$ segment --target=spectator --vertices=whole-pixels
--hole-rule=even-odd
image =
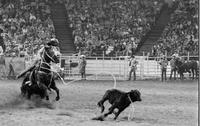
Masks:
[[[167,79],[166,75],[168,62],[165,55],[164,55],[159,62],[159,63],[161,66],[161,78],[162,82],[167,80]]]
[[[130,82],[131,78],[132,72],[133,74],[133,80],[136,80],[136,73],[138,61],[136,60],[134,55],[132,55],[130,60],[129,63],[130,70],[129,73],[129,79],[128,79]]]
[[[12,79],[10,78],[14,79],[15,77],[15,73],[13,65],[13,61],[15,57],[15,54],[13,53],[12,57],[9,63],[9,70],[8,79]]]
[[[176,57],[175,55],[172,55],[172,59],[170,61],[171,72],[170,75],[170,81],[172,78],[172,74],[174,74],[174,80],[176,80],[176,67],[175,63]]]
[[[86,80],[86,72],[85,74],[86,69],[85,71],[87,63],[84,55],[81,55],[79,65],[79,71],[81,75],[81,78],[84,80]]]
[[[6,79],[6,65],[5,58],[3,52],[0,52],[0,72],[1,76],[0,74],[0,79]]]
[[[6,49],[4,41],[2,35],[3,31],[4,30],[0,29],[0,45],[3,50],[3,52],[5,52],[5,48]]]

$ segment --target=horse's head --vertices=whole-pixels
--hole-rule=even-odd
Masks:
[[[56,50],[50,46],[45,46],[44,49],[43,56],[43,60],[45,60],[45,62],[50,63],[50,62],[59,63],[60,52],[57,50]]]
[[[184,63],[178,58],[176,58],[175,61],[175,66],[179,67],[180,66]]]

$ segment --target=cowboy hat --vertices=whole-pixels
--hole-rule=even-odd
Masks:
[[[80,58],[85,58],[86,56],[85,55],[81,55]]]
[[[54,38],[52,38],[48,43],[47,41],[47,45],[48,45],[51,46],[49,45],[54,46],[58,46],[59,44],[59,43],[58,39]]]

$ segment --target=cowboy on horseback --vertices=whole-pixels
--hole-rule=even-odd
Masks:
[[[56,38],[52,38],[47,44],[40,49],[39,49],[37,54],[35,58],[35,61],[31,67],[30,67],[26,70],[19,74],[16,78],[18,79],[25,75],[27,72],[30,72],[39,66],[40,62],[42,58],[42,54],[44,51],[44,47],[47,46],[51,48],[56,47],[58,47],[59,43],[59,42]]]
[[[48,90],[52,89],[56,91],[57,95],[56,100],[59,100],[60,98],[59,94],[59,90],[56,86],[53,76],[53,73],[51,69],[51,62],[56,63],[56,64],[59,63],[59,57],[60,53],[58,51],[54,50],[58,45],[59,44],[57,39],[51,39],[51,41],[47,43],[47,45],[43,47],[43,48],[39,50],[37,59],[36,61],[33,66],[32,66],[25,71],[21,73],[18,77],[18,78],[26,74],[27,75],[26,76],[22,84],[21,90],[22,92],[22,94],[24,94],[28,93],[28,99],[30,99],[31,95],[35,93],[40,95],[42,97],[40,98],[46,97],[47,101],[49,98],[47,91]],[[29,73],[27,74],[25,73]]]

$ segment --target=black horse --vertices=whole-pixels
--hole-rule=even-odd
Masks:
[[[60,98],[59,93],[59,89],[57,88],[55,83],[53,74],[50,67],[50,62],[59,63],[59,55],[55,55],[57,54],[51,49],[51,47],[46,46],[48,47],[44,47],[44,49],[42,53],[41,59],[36,67],[33,67],[33,69],[31,71],[27,72],[22,84],[21,88],[21,92],[23,95],[27,95],[28,99],[30,99],[32,94],[37,94],[41,96],[41,98],[47,97],[45,98],[48,100],[49,100],[49,96],[48,95],[47,90],[51,90],[51,89],[55,90],[57,94],[56,99],[57,100],[61,99]]]
[[[187,73],[187,71],[190,75],[192,72],[192,79],[194,79],[195,78],[195,74],[197,79],[198,73],[198,71],[199,67],[197,66],[199,66],[197,61],[193,60],[185,62],[181,61],[180,59],[176,59],[175,62],[176,67],[178,72],[180,75],[180,79],[184,79],[184,73]]]

